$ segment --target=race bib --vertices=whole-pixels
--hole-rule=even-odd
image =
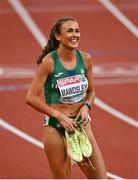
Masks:
[[[85,76],[83,75],[85,74],[80,74],[82,75],[77,75],[64,78],[57,80],[57,84],[60,92],[60,102],[64,103],[68,103],[70,104],[75,103],[81,101],[85,97],[88,86],[88,82]]]

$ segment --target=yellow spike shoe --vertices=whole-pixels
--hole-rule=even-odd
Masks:
[[[66,130],[65,133],[65,134],[67,145],[67,152],[68,156],[74,161],[77,162],[81,162],[83,159],[82,153],[79,145],[79,141],[77,136],[76,131],[72,133],[69,134]]]
[[[82,128],[84,127],[78,127],[76,130],[77,135],[79,140],[80,148],[83,156],[87,158],[89,158],[92,154],[92,146],[90,142],[84,129]]]

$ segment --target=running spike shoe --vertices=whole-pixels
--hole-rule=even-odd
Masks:
[[[82,153],[79,145],[79,141],[77,137],[76,131],[72,133],[67,133],[69,132],[65,131],[65,135],[67,144],[67,153],[68,155],[73,161],[77,162],[81,162],[83,159]]]
[[[84,157],[89,158],[92,154],[92,147],[90,142],[84,129],[82,128],[84,127],[78,127],[76,130],[77,135],[79,140],[80,147],[82,154]]]

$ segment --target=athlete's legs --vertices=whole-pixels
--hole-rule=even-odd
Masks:
[[[79,165],[79,166],[87,177],[87,178],[102,179],[107,179],[107,176],[105,167],[103,159],[99,148],[92,132],[91,127],[89,122],[84,128],[92,145],[93,149],[93,151],[92,156],[88,159],[90,160],[86,159],[85,158],[86,163],[90,165],[88,166],[89,165],[84,165],[84,163],[77,164]],[[91,162],[94,167],[90,166]],[[95,168],[95,170],[93,169]]]
[[[44,126],[44,133],[43,140],[45,152],[47,156],[49,163],[53,176],[53,178],[62,179],[66,179],[70,178],[71,174],[71,161],[68,157],[66,153],[65,143],[64,142],[64,138],[62,134],[56,129],[50,126],[46,126],[45,128]]]

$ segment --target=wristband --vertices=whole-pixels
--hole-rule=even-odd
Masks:
[[[89,110],[91,110],[91,108],[90,104],[86,103],[82,104],[85,105],[86,105]]]

